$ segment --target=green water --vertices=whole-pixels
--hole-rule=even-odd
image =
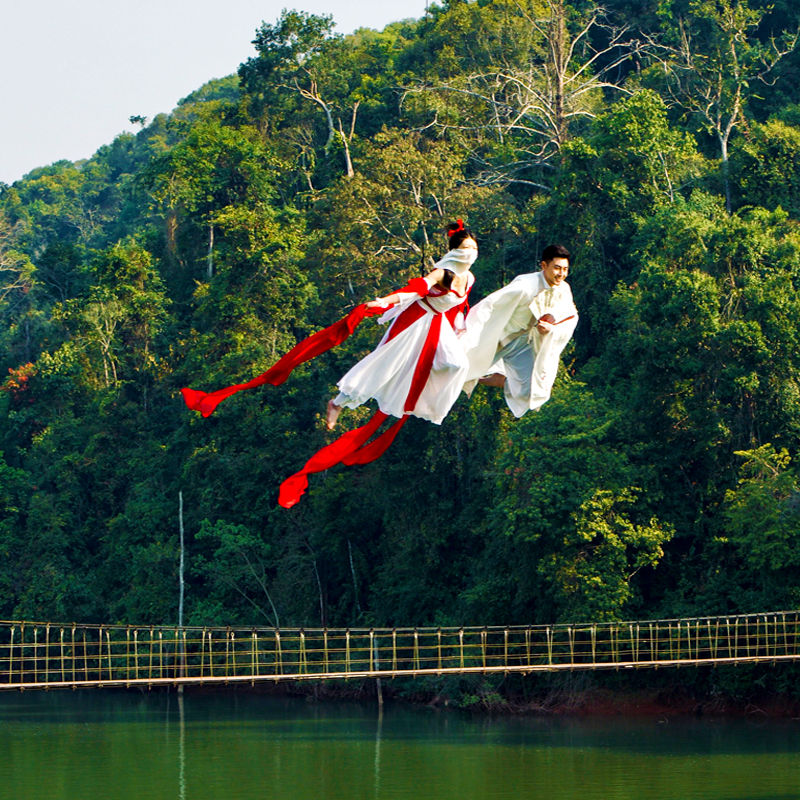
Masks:
[[[374,705],[313,703],[304,700],[240,694],[202,696],[125,693],[102,691],[0,694],[0,799],[7,800],[148,800],[155,797],[182,800],[285,800],[420,798],[426,800],[541,799],[556,800],[691,800],[695,798],[735,800],[800,798],[800,722],[693,719],[592,719],[533,717],[490,717],[389,705],[380,719]]]

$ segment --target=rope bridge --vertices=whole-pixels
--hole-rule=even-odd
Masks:
[[[526,673],[571,670],[627,669],[793,661],[800,660],[800,611],[761,614],[664,620],[535,626],[342,629],[131,626],[43,623],[0,621],[0,689],[27,689],[222,684],[333,679],[351,679],[479,673]]]

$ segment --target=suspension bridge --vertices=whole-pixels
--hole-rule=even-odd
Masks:
[[[525,626],[385,628],[312,628],[179,627],[0,621],[0,691],[92,687],[156,687],[170,685],[224,684],[480,674],[693,667],[765,662],[774,663],[800,660],[800,611],[787,611],[747,615],[660,620]]]

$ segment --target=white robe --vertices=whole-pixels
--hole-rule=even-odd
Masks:
[[[570,287],[565,282],[556,287],[550,287],[542,272],[519,275],[509,284],[480,301],[469,312],[466,322],[466,332],[462,340],[470,363],[463,391],[470,395],[480,377],[496,372],[507,376],[504,390],[507,403],[514,416],[520,417],[544,404],[550,397],[561,353],[573,335],[578,319]],[[557,323],[546,335],[539,334],[535,327],[538,320],[544,313],[552,313]]]
[[[354,366],[338,383],[340,393],[333,401],[340,407],[355,408],[374,397],[383,413],[400,418],[407,413],[440,424],[460,394],[468,368],[468,362],[462,344],[447,319],[442,319],[439,337],[431,370],[424,388],[412,411],[406,412],[404,408],[412,383],[415,370],[434,316],[448,311],[464,302],[464,298],[452,291],[437,295],[429,295],[422,301],[417,294],[407,294],[405,301],[392,308],[379,319],[381,323],[394,322],[409,305],[417,302],[426,313],[390,341],[391,326],[386,332],[377,348]],[[467,292],[474,281],[473,273],[468,273]]]

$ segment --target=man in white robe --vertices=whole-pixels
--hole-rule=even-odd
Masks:
[[[570,254],[561,245],[550,245],[543,251],[540,272],[520,275],[507,285],[476,304],[468,314],[463,342],[470,364],[464,390],[469,396],[478,382],[503,387],[507,404],[516,418],[538,408],[549,399],[558,368],[560,355],[572,336],[578,321],[578,315],[566,277],[569,272]]]

